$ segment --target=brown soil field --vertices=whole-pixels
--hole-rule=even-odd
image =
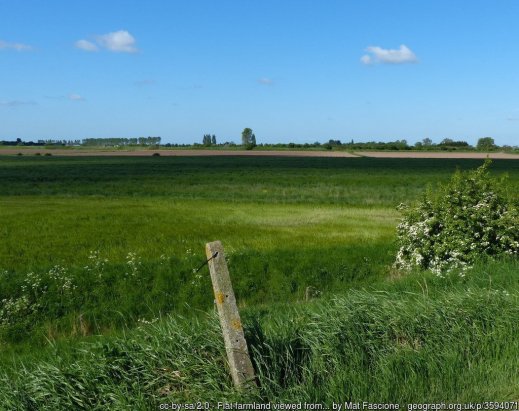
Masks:
[[[367,152],[359,151],[354,153],[360,156],[382,158],[431,158],[446,159],[450,158],[483,159],[487,158],[496,159],[519,159],[519,154],[515,154],[499,152],[418,152],[414,151],[408,152],[409,151],[395,152]]]
[[[155,153],[159,153],[162,156],[259,156],[312,157],[358,157],[348,152],[310,151],[252,151],[230,150],[98,150],[76,149],[35,149],[31,147],[22,149],[0,149],[0,155],[16,155],[21,152],[24,155],[34,155],[39,152],[42,155],[49,153],[56,156],[151,156]]]
[[[17,149],[11,148],[0,149],[0,155],[16,155],[21,152],[24,155],[34,155],[38,152],[41,156],[49,153],[56,156],[151,156],[155,153],[159,153],[162,156],[261,156],[294,157],[357,157],[359,156],[381,158],[454,158],[483,159],[488,157],[492,159],[515,159],[519,160],[519,155],[515,154],[496,152],[487,153],[481,152],[418,152],[414,151],[390,152],[376,152],[360,151],[353,154],[348,152],[340,151],[268,151],[212,150],[104,150],[72,149],[40,149],[32,147],[24,148]]]

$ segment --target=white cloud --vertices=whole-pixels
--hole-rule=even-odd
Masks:
[[[399,49],[384,49],[380,47],[376,46],[371,46],[365,49],[369,54],[363,55],[360,60],[364,64],[377,64],[381,63],[388,64],[395,64],[416,63],[418,60],[415,54],[405,45],[401,45]]]
[[[363,55],[361,58],[361,62],[365,64],[371,64],[372,60],[372,58],[368,55]]]
[[[89,41],[82,39],[75,42],[75,47],[81,49],[85,51],[93,52],[94,51],[98,51],[98,47],[93,43]]]
[[[20,43],[13,43],[7,42],[0,40],[0,50],[5,49],[12,49],[18,51],[28,51],[33,50],[31,46]]]
[[[94,42],[82,39],[75,42],[75,47],[90,52],[98,51],[101,48],[113,52],[117,52],[134,53],[138,51],[135,38],[127,31],[123,30],[95,36]]]
[[[272,79],[264,77],[258,79],[258,83],[264,85],[272,85],[274,83]]]
[[[76,101],[84,101],[85,99],[81,95],[77,94],[69,94],[68,97],[69,100]]]
[[[138,51],[135,46],[136,40],[128,31],[122,30],[114,32],[98,36],[97,37],[97,42],[101,47],[105,48],[110,51],[117,52],[122,52],[133,53]]]

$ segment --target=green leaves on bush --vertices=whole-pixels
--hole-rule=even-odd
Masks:
[[[437,190],[428,189],[419,202],[412,206],[402,205],[398,208],[403,212],[403,217],[397,229],[398,233],[399,250],[396,258],[395,267],[406,271],[416,268],[429,269],[440,276],[452,270],[459,270],[461,275],[481,255],[494,256],[504,254],[517,255],[519,251],[519,213],[516,201],[512,201],[506,194],[504,179],[498,180],[491,177],[488,170],[491,162],[487,160],[482,166],[475,170],[466,172],[457,171],[448,184],[439,186]]]

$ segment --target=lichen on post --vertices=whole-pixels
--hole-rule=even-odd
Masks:
[[[206,244],[206,253],[218,312],[226,349],[231,375],[236,388],[255,387],[255,379],[254,370],[250,358],[233,289],[225,259],[223,247],[220,241],[217,241]]]

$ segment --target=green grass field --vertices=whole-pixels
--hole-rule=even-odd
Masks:
[[[244,399],[248,394],[235,393],[225,369],[217,323],[211,313],[213,298],[207,268],[192,272],[205,261],[204,244],[217,239],[222,240],[262,389],[251,397],[259,400],[324,402],[351,400],[408,401],[415,399],[471,401],[481,388],[480,399],[519,399],[518,359],[518,267],[516,261],[482,262],[468,279],[439,279],[425,272],[399,278],[390,270],[395,254],[396,205],[417,199],[426,187],[448,179],[454,170],[479,167],[480,160],[428,160],[424,159],[227,157],[71,158],[22,156],[0,158],[0,299],[2,303],[0,334],[4,375],[0,380],[0,400],[14,409],[62,409],[156,409],[161,400]],[[495,160],[491,168],[498,175],[507,172],[510,194],[519,199],[519,160]],[[318,296],[310,303],[304,302],[306,287],[312,287]]]

